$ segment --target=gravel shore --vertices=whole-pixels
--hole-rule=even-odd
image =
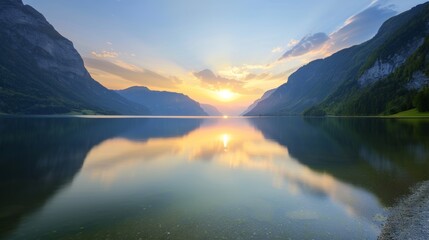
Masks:
[[[380,240],[406,240],[410,239],[415,240],[425,240],[429,239],[429,181],[419,184],[414,188],[411,194],[402,200],[394,207],[392,209],[379,237]]]

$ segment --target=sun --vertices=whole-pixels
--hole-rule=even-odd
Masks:
[[[225,90],[221,90],[217,92],[218,97],[222,100],[224,101],[228,101],[232,100],[235,95],[234,93],[227,89],[223,89]]]

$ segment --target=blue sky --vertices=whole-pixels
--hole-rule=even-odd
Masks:
[[[72,40],[85,61],[88,69],[95,79],[110,88],[117,89],[135,85],[144,85],[154,89],[184,92],[199,101],[214,104],[228,112],[236,112],[244,108],[264,92],[287,81],[287,76],[296,68],[314,59],[327,56],[345,47],[360,43],[373,36],[383,21],[394,15],[426,1],[410,0],[384,0],[380,1],[362,0],[353,1],[335,0],[282,0],[115,0],[23,0],[43,14],[60,33]],[[234,96],[230,99],[222,99],[216,93],[225,89],[230,90]]]

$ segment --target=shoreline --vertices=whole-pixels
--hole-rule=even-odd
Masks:
[[[429,235],[429,180],[416,185],[412,190],[410,194],[401,200],[392,208],[386,221],[378,238],[380,240],[392,240],[401,239],[426,240]]]
[[[336,115],[316,116],[294,115],[272,115],[250,116],[239,116],[232,115],[216,116],[195,116],[181,115],[177,116],[169,115],[103,115],[99,114],[95,115],[81,114],[10,114],[0,113],[0,117],[11,118],[355,118],[378,119],[429,119],[429,116],[397,116],[393,115],[379,116],[348,116]]]

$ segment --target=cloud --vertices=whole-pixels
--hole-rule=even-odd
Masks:
[[[209,85],[214,88],[214,89],[219,90],[226,87],[236,88],[244,83],[240,81],[215,75],[211,70],[207,69],[206,69],[199,72],[194,72],[194,76],[201,80],[202,82]]]
[[[295,57],[300,56],[312,51],[320,49],[324,44],[326,42],[330,39],[329,38],[325,33],[320,32],[312,35],[308,35],[303,38],[297,43],[280,58],[280,60],[289,58],[290,57]]]
[[[276,53],[281,52],[284,50],[282,47],[275,47],[277,48],[273,48],[271,51],[272,53]]]
[[[299,41],[300,40],[292,39],[291,39],[288,44],[287,47],[290,47],[288,48],[295,46]]]
[[[91,69],[93,69],[105,72],[119,77],[126,80],[136,83],[136,85],[140,85],[152,87],[173,88],[182,82],[178,79],[173,77],[169,78],[163,76],[159,74],[149,70],[141,68],[136,66],[119,60],[112,62],[100,59],[92,58],[84,58],[85,66],[89,68],[91,73]]]
[[[244,80],[248,81],[259,80],[259,81],[263,80],[264,82],[269,81],[287,81],[287,79],[291,74],[297,70],[297,68],[292,68],[290,69],[276,74],[265,72],[258,74],[251,73],[247,75],[244,79]]]
[[[397,14],[393,9],[394,5],[386,5],[383,3],[387,1],[374,1],[370,6],[361,12],[353,16],[346,20],[343,26],[338,30],[334,32],[330,35],[331,40],[329,43],[330,47],[327,51],[337,51],[344,48],[357,44],[364,42],[375,34],[383,23],[383,22]]]
[[[261,65],[255,64],[244,64],[240,66],[229,66],[217,72],[221,75],[227,78],[235,79],[240,80],[244,80],[246,79],[248,75],[253,74],[252,71],[265,71],[273,68],[275,64],[264,64],[266,65],[260,64]]]
[[[251,73],[247,75],[244,79],[244,80],[248,81],[258,79],[265,79],[263,80],[270,78],[271,76],[271,74],[269,73],[263,73],[257,74]]]
[[[253,64],[244,64],[242,68],[242,69],[253,70],[264,70],[271,69],[273,66],[270,64],[261,64],[257,65]]]
[[[202,86],[209,89],[217,91],[221,90],[226,89],[245,95],[259,95],[265,92],[268,85],[271,88],[278,85],[283,84],[294,71],[296,71],[296,67],[283,72],[275,73],[266,72],[254,73],[250,73],[243,75],[236,79],[213,73],[209,68],[199,72],[194,72],[193,75],[200,80]]]
[[[237,80],[216,75],[210,69],[206,69],[199,72],[194,72],[193,75],[200,80],[202,85],[216,91],[225,89],[229,89],[232,91],[237,92],[241,94],[258,94],[264,91],[258,88],[254,88],[250,89],[245,87],[246,81]]]
[[[99,53],[98,53],[94,51],[90,53],[95,57],[100,58],[116,58],[120,55],[116,52],[112,51],[103,51]]]
[[[371,38],[377,31],[384,21],[396,14],[388,0],[374,1],[363,10],[345,20],[337,30],[329,34],[322,32],[307,35],[300,40],[291,39],[287,45],[287,50],[279,59],[267,64],[245,64],[238,66],[229,66],[216,72],[216,74],[209,70],[205,70],[194,74],[202,83],[206,87],[217,90],[227,88],[238,92],[249,91],[249,89],[272,87],[274,84],[286,82],[288,78],[301,64],[305,64],[316,59],[326,57],[340,50],[353,45],[361,43]],[[287,71],[274,73],[272,69],[277,69],[280,65],[286,63],[281,60],[287,60],[294,57]],[[282,51],[282,47],[276,47],[272,49],[272,53]]]
[[[365,9],[357,14],[352,16],[345,21],[342,27],[328,35],[328,34],[322,32],[306,36],[298,42],[292,40],[287,46],[291,48],[278,60],[284,60],[292,57],[303,56],[309,54],[316,54],[314,57],[326,56],[353,45],[359,44],[369,39],[375,35],[384,21],[397,14],[393,9],[394,5],[388,4],[389,0],[377,0],[379,1],[374,1]]]
[[[297,70],[299,68],[291,68],[287,70],[279,73],[277,74],[270,74],[269,78],[266,79],[268,80],[282,80],[287,81],[289,76]]]

